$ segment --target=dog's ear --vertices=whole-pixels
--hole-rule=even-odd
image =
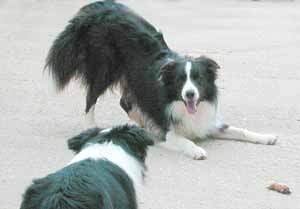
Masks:
[[[68,148],[72,150],[76,153],[80,152],[80,151],[83,147],[91,138],[95,137],[99,133],[101,129],[97,128],[91,128],[93,129],[89,129],[81,133],[80,134],[69,139],[68,140]]]
[[[164,83],[165,83],[167,75],[175,68],[176,63],[175,61],[170,59],[170,61],[169,59],[166,63],[162,64],[162,66],[160,68],[158,79],[160,81]]]
[[[215,80],[217,79],[217,70],[221,68],[220,67],[218,63],[212,59],[205,56],[201,56],[197,58],[196,57],[195,62],[198,62],[202,64],[206,67],[210,80],[214,81]]]
[[[139,158],[143,161],[144,161],[147,155],[147,152],[148,146],[154,145],[154,142],[152,138],[153,136],[145,130],[144,129],[137,126],[131,126],[127,133],[130,139],[127,142],[129,145],[133,153]]]
[[[139,131],[137,133],[137,138],[141,141],[142,141],[144,145],[149,146],[150,146],[154,145],[153,136],[151,135],[152,134],[148,132],[144,129],[139,127]]]

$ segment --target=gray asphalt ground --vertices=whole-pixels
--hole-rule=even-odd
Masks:
[[[195,161],[180,154],[155,147],[151,149],[147,160],[149,169],[144,190],[139,201],[141,209],[293,209],[300,208],[300,104],[300,60],[299,56],[300,42],[300,1],[227,1],[189,0],[149,1],[128,0],[123,1],[162,30],[168,43],[174,50],[196,56],[203,54],[213,57],[222,67],[219,73],[218,85],[220,89],[220,112],[225,122],[255,131],[279,134],[279,143],[275,146],[267,146],[229,141],[211,140],[200,143],[208,153],[208,159],[204,161]],[[57,95],[49,89],[49,80],[42,74],[45,57],[52,42],[68,21],[86,1],[80,0],[41,1],[35,0],[12,1],[0,0],[0,121],[0,209],[18,208],[21,201],[21,195],[31,179],[43,176],[64,166],[72,157],[72,153],[67,149],[66,139],[80,132],[83,127],[84,92],[75,82],[61,95]],[[97,123],[101,126],[110,126],[127,122],[127,118],[118,105],[118,94],[107,94],[97,105]],[[293,192],[289,197],[264,188],[272,181],[286,182]]]

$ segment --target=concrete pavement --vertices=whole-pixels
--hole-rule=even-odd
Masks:
[[[182,155],[155,147],[150,150],[148,161],[149,170],[145,187],[139,201],[141,209],[283,209],[295,209],[300,207],[300,70],[299,50],[300,46],[300,1],[234,1],[158,0],[150,1],[126,0],[122,1],[130,6],[162,30],[168,43],[173,49],[196,56],[203,54],[213,57],[221,66],[218,83],[220,90],[220,112],[225,121],[231,124],[260,132],[275,133],[279,135],[279,143],[275,146],[265,146],[238,142],[210,140],[201,143],[208,153],[208,159],[204,161],[194,161]],[[66,148],[66,139],[82,130],[84,103],[84,92],[77,84],[73,84],[61,95],[56,95],[49,89],[48,80],[42,74],[45,56],[53,40],[69,20],[86,1],[81,0],[41,1],[36,0],[8,1],[0,1],[0,138],[1,142],[0,159],[0,209],[11,209],[19,207],[23,191],[33,178],[41,177],[64,166],[71,159],[72,153]],[[119,107],[117,94],[109,94],[97,103],[97,123],[101,126],[108,126],[125,123],[128,119]],[[291,187],[292,193],[289,197],[270,191],[265,188],[271,181],[283,181]]]

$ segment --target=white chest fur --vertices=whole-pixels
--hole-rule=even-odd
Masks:
[[[184,103],[180,101],[176,101],[171,104],[169,109],[171,117],[179,122],[174,124],[171,127],[175,132],[186,137],[190,139],[201,138],[205,137],[214,129],[216,125],[217,105],[212,103],[206,102],[200,102],[197,108],[197,112],[194,114],[189,114],[186,109]]]

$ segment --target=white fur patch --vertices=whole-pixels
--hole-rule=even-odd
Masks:
[[[186,81],[184,85],[183,86],[181,94],[182,98],[186,101],[189,99],[186,96],[186,92],[189,91],[193,91],[195,94],[194,100],[198,100],[200,95],[199,96],[199,92],[197,88],[193,83],[190,77],[191,77],[190,73],[191,75],[192,64],[191,62],[187,62],[185,68],[186,77]]]
[[[115,164],[124,170],[132,180],[134,183],[135,188],[138,190],[141,185],[142,185],[143,181],[143,173],[142,175],[143,168],[141,164],[133,157],[125,152],[120,146],[116,145],[111,142],[107,143],[101,144],[91,144],[89,145],[77,154],[71,161],[68,165],[84,160],[89,159],[99,160],[100,159],[105,159]]]
[[[111,128],[105,128],[107,129],[103,129],[100,133],[107,133],[111,131],[113,129]]]
[[[194,114],[190,114],[188,113],[184,104],[182,101],[175,101],[170,105],[169,109],[169,113],[174,119],[178,119],[180,122],[172,127],[171,127],[175,132],[184,136],[190,139],[206,137],[208,135],[215,129],[217,112],[217,105],[207,102],[200,102],[197,108],[197,112]]]

